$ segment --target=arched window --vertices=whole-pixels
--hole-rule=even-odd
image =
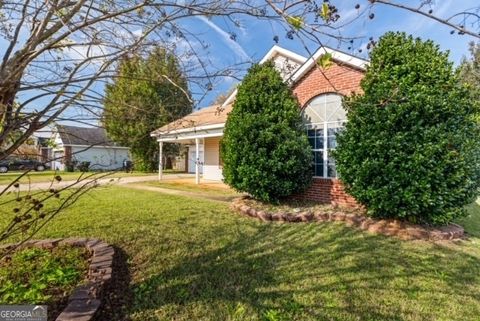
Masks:
[[[342,96],[337,94],[330,93],[318,96],[311,100],[307,105],[302,112],[302,117],[306,126],[308,138],[314,154],[314,176],[319,177],[337,177],[336,169],[334,159],[329,155],[329,151],[336,148],[336,134],[342,129],[346,119],[346,112],[342,106]]]

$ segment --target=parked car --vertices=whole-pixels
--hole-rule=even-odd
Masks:
[[[6,159],[8,160],[4,160],[0,161],[0,173],[5,173],[9,171],[10,170],[27,170],[44,171],[46,168],[45,164],[35,160],[31,160],[11,159]]]

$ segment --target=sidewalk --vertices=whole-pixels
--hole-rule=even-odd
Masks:
[[[98,184],[102,185],[111,184],[115,184],[119,185],[149,181],[153,181],[158,180],[158,175],[151,175],[147,176],[135,176],[121,177],[111,178],[107,177],[105,178],[97,179]],[[19,190],[21,191],[36,190],[54,188],[62,188],[69,185],[73,184],[76,180],[68,180],[66,181],[54,182],[53,184],[50,182],[39,182],[27,184],[19,184]],[[164,174],[163,179],[165,180],[182,178],[191,176],[191,174]],[[88,179],[77,185],[79,186],[95,179]],[[0,191],[3,191],[9,184],[5,185],[0,185]],[[12,186],[8,191],[17,191],[17,189]]]

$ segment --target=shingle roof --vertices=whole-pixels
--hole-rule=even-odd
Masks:
[[[116,143],[112,142],[107,136],[105,129],[96,127],[81,127],[62,125],[56,125],[57,131],[64,145],[82,145],[113,146],[117,146]]]
[[[192,113],[182,118],[172,122],[150,133],[154,136],[168,133],[172,131],[184,129],[193,129],[202,126],[220,124],[226,123],[228,113],[232,110],[232,105],[228,105],[223,107],[220,105],[213,105]]]

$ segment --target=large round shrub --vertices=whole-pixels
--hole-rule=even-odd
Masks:
[[[223,173],[225,182],[240,192],[246,192],[258,199],[265,201],[276,201],[293,193],[302,191],[311,184],[313,156],[302,123],[299,106],[289,87],[285,84],[272,62],[267,62],[261,65],[252,66],[239,88],[232,112],[228,116],[222,141]]]
[[[479,143],[479,124],[474,120],[477,113],[476,102],[469,97],[469,92],[459,84],[457,75],[448,59],[448,53],[443,52],[431,41],[423,41],[401,33],[386,33],[371,52],[371,61],[361,85],[364,93],[345,99],[345,106],[348,112],[348,120],[345,130],[338,136],[338,147],[335,153],[338,172],[349,193],[366,206],[370,215],[377,217],[399,218],[415,222],[441,224],[447,223],[464,213],[463,206],[473,201],[477,194],[480,182]]]

